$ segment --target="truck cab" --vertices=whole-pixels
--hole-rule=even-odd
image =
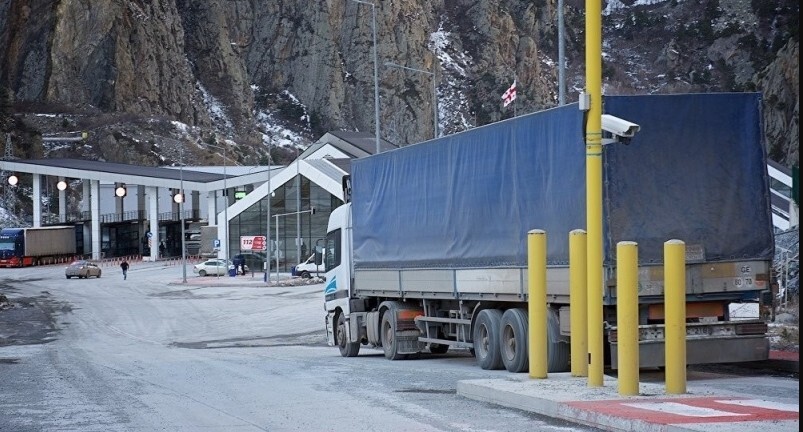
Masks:
[[[24,230],[20,228],[4,228],[0,233],[0,266],[9,267],[22,267],[22,257],[24,254]]]
[[[353,345],[353,340],[359,340],[359,327],[357,322],[353,323],[353,327],[349,325],[352,308],[350,303],[352,287],[351,234],[351,203],[346,203],[333,210],[329,219],[324,248],[323,261],[325,268],[324,303],[325,303],[327,339],[330,346],[339,346],[342,354],[352,354],[356,355],[359,345]]]

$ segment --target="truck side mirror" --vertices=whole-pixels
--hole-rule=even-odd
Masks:
[[[322,254],[320,251],[316,250],[314,254],[314,260],[316,265],[321,265],[322,263]]]

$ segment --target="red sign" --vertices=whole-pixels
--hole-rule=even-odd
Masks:
[[[252,250],[266,250],[266,240],[264,236],[255,236],[253,240],[252,246]]]
[[[253,250],[266,250],[266,236],[240,236],[240,249],[244,251]]]

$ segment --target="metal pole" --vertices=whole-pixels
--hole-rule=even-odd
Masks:
[[[535,229],[528,232],[527,240],[528,260],[528,317],[529,333],[528,337],[529,377],[535,379],[546,379],[548,374],[547,335],[547,303],[546,286],[547,282],[546,271],[546,256],[547,236],[544,230]]]
[[[565,105],[565,76],[564,72],[565,68],[564,45],[564,18],[563,13],[564,11],[563,0],[558,0],[558,59],[559,66],[558,70],[559,78],[559,105]]]
[[[603,248],[602,217],[603,213],[602,162],[603,153],[601,119],[602,91],[602,59],[601,50],[602,44],[601,1],[586,0],[586,90],[589,96],[590,106],[586,121],[586,185],[587,235],[588,323],[589,376],[588,383],[589,387],[602,387],[604,374],[603,295]]]
[[[439,120],[437,98],[437,84],[435,74],[433,70],[432,76],[433,84],[433,104],[434,126],[434,138],[438,138],[439,134],[438,127]],[[434,63],[432,68],[434,69]]]
[[[228,210],[229,202],[228,198],[227,181],[227,147],[228,143],[223,143],[225,144],[223,149],[224,153],[224,160],[223,164],[224,170],[224,213],[225,235],[225,253],[226,273],[228,273],[229,259],[229,249],[230,245],[229,238],[229,231]]]
[[[581,311],[581,313],[570,314],[570,328],[571,332],[570,347],[570,359],[571,375],[575,377],[586,377],[588,373],[587,356],[588,352],[587,333],[587,314],[582,312],[587,311],[587,293],[586,289],[587,277],[586,273],[587,269],[586,263],[587,255],[587,233],[579,228],[569,232],[569,252],[570,260],[569,264],[570,274],[569,278],[570,302],[570,310]]]
[[[279,214],[275,215],[275,224],[277,247],[276,256],[275,261],[276,259],[276,276],[277,284],[279,281],[279,249],[278,245],[279,241],[279,224],[278,226],[279,218]]]
[[[667,394],[686,394],[687,345],[686,340],[686,288],[685,243],[677,238],[664,242],[664,291],[665,315],[665,382]]]
[[[376,6],[372,3],[372,10],[373,44],[374,70],[375,116],[376,154],[380,154],[380,130],[379,101],[378,78],[378,60],[377,51],[376,28]]]
[[[633,396],[639,394],[639,357],[638,300],[638,243],[630,241],[619,241],[617,245],[617,267],[616,271],[617,281],[616,290],[617,300],[616,311],[617,323],[618,385],[619,395],[626,396]]]
[[[296,188],[297,206],[296,211],[298,212],[296,216],[297,216],[296,224],[297,226],[296,249],[297,255],[297,262],[301,262],[306,258],[301,256],[301,212],[301,182],[298,156],[301,154],[299,153],[296,159],[296,165],[297,169],[296,178],[297,187]]]
[[[351,0],[359,3],[369,5],[372,7],[372,24],[373,46],[374,74],[374,88],[375,110],[375,135],[376,154],[380,154],[380,134],[379,111],[379,100],[378,77],[378,59],[377,52],[376,29],[376,6],[374,3],[358,0]]]
[[[184,143],[181,144],[180,151],[180,195],[181,199],[180,204],[181,237],[182,257],[182,282],[187,284],[186,257],[186,249],[185,242],[186,238],[185,229],[185,219],[184,210],[185,194],[183,184],[183,164],[184,166],[183,149]]]
[[[272,251],[270,227],[271,209],[272,201],[271,176],[271,143],[269,140],[268,163],[268,179],[267,183],[268,185],[267,204],[266,233],[266,251],[265,272],[266,284],[271,285],[270,270],[270,258]]]

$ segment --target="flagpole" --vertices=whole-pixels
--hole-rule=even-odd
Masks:
[[[517,115],[517,104],[516,102],[517,98],[513,100],[514,108],[514,119]],[[515,73],[514,76],[514,86],[517,86],[517,77]],[[517,87],[516,89],[516,94],[517,92]]]

